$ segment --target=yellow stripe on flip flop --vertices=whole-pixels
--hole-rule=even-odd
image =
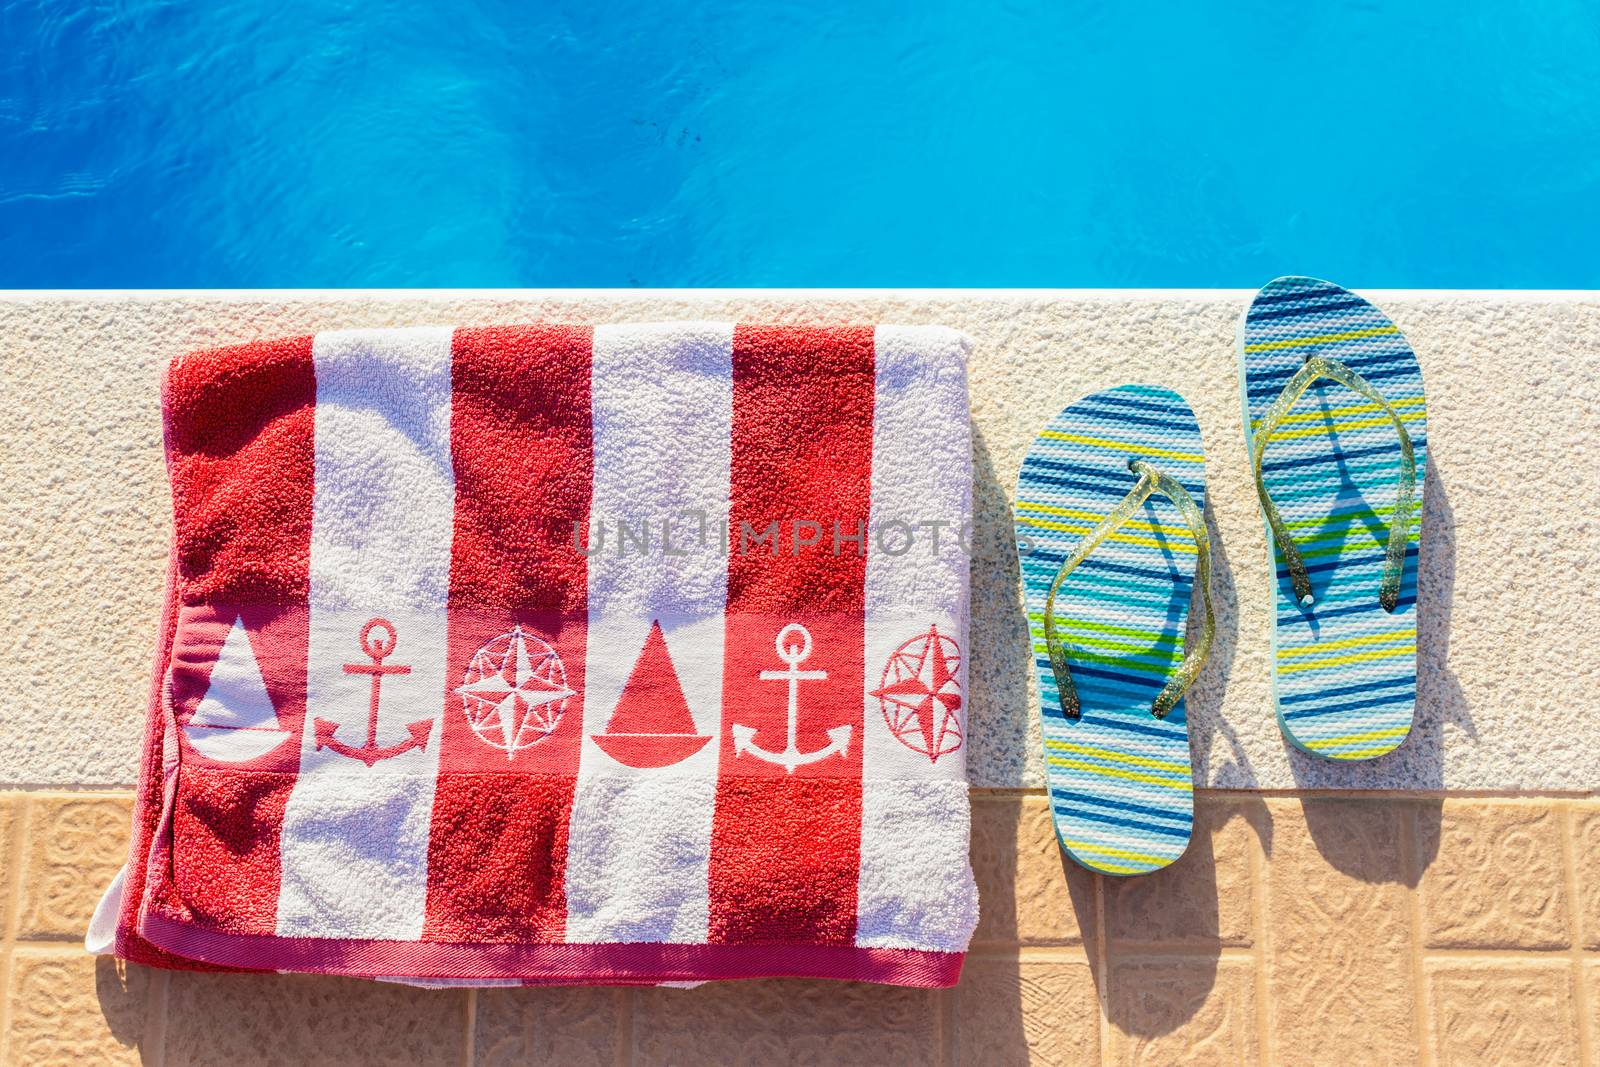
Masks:
[[[1397,335],[1401,331],[1393,324],[1386,326],[1293,338],[1247,344],[1244,349],[1246,353],[1310,346],[1371,337]]]
[[[1063,517],[1083,519],[1097,525],[1106,518],[1105,514],[1082,510],[1019,500],[1017,506],[1025,510]],[[1185,527],[1172,526],[1129,520],[1123,524],[1122,528],[1136,528],[1165,534],[1186,540],[1193,541],[1192,533]]]
[[[1170,542],[1117,532],[1109,535],[1107,540],[1122,543],[1168,550],[1190,554],[1197,554],[1197,550],[1191,538],[1187,544],[1180,541]],[[1026,516],[1018,516],[1017,522],[1033,527],[1083,535],[1089,533],[1092,527],[1088,526],[1079,526]]]
[[[1132,875],[1146,873],[1150,868],[1146,866],[1133,867],[1110,863],[1084,855],[1079,861],[1090,869],[1098,872],[1122,875]]]
[[[1417,631],[1413,628],[1394,632],[1356,637],[1310,645],[1281,648],[1276,655],[1279,660],[1330,650],[1388,643],[1415,639]]]
[[[1289,674],[1332,666],[1390,658],[1415,653],[1415,643],[1399,647],[1345,655],[1279,665],[1277,669],[1279,674]]]
[[[1353,734],[1304,742],[1305,746],[1319,751],[1365,741],[1374,741],[1406,736],[1410,729],[1410,725],[1405,726]]]
[[[1100,766],[1066,758],[1053,756],[1046,759],[1048,764],[1097,774],[1102,776],[1146,783],[1183,791],[1194,791],[1192,781],[1177,781],[1160,776]]]
[[[1100,758],[1158,770],[1170,770],[1186,775],[1193,773],[1190,765],[1117,752],[1097,747],[1082,745],[1046,738],[1044,744],[1052,749]]]
[[[1398,747],[1399,742],[1397,739],[1394,743],[1381,746],[1338,753],[1329,753],[1321,754],[1328,759],[1338,761],[1355,761],[1368,759],[1388,754]]]
[[[1073,850],[1160,866],[1164,866],[1172,862],[1172,857],[1163,857],[1070,839],[1063,837],[1063,841]]]
[[[1384,411],[1384,405],[1372,402],[1344,406],[1299,413],[1291,413],[1280,419],[1280,423],[1304,422],[1315,421],[1330,417],[1336,418],[1354,415],[1378,413]],[[1420,396],[1397,398],[1390,405],[1397,409],[1417,406],[1424,404],[1424,398]]]
[[[1323,426],[1316,426],[1295,430],[1276,430],[1272,435],[1272,441],[1309,437],[1334,432],[1341,432],[1392,425],[1392,420],[1386,416],[1335,423]],[[1402,423],[1423,421],[1426,417],[1425,412],[1410,412],[1399,415]]]

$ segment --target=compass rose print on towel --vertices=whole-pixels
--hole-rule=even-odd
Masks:
[[[902,644],[888,659],[879,687],[870,694],[879,698],[882,712],[891,731],[902,744],[934,761],[960,748],[964,740],[961,719],[962,695],[959,681],[960,649],[953,638],[939,633],[934,625],[927,632]]]
[[[536,635],[523,631],[519,625],[484,644],[472,657],[466,669],[462,685],[453,691],[462,698],[464,712],[472,729],[480,740],[505,752],[507,760],[513,760],[517,752],[537,744],[554,731],[575,692],[568,688],[564,666],[553,648]]]
[[[343,671],[348,674],[369,676],[371,680],[368,725],[365,744],[359,747],[349,745],[337,739],[338,724],[320,718],[315,720],[315,749],[327,748],[341,755],[361,761],[370,767],[380,761],[395,757],[414,748],[425,749],[433,723],[432,718],[407,724],[408,739],[392,745],[379,747],[377,740],[381,687],[384,677],[409,675],[411,671],[410,665],[384,664],[384,660],[393,653],[398,642],[398,635],[394,625],[385,619],[376,617],[369,620],[359,634],[359,645],[372,662],[366,664],[343,664]]]
[[[787,664],[788,670],[764,670],[757,675],[760,681],[787,681],[787,745],[782,751],[773,751],[755,743],[756,728],[738,724],[731,725],[735,755],[742,756],[748,754],[766,762],[782,766],[789,775],[799,766],[812,764],[835,754],[846,756],[852,728],[849,724],[834,727],[826,731],[830,741],[825,747],[804,753],[798,748],[798,690],[800,681],[825,680],[828,672],[821,670],[800,670],[799,665],[810,657],[813,643],[811,633],[801,624],[791,622],[780,630],[775,641],[777,657]]]
[[[590,735],[597,745],[619,763],[644,770],[676,764],[700,751],[712,738],[698,733],[673,664],[658,620],[653,623],[642,651],[624,687],[622,695],[604,733]]]

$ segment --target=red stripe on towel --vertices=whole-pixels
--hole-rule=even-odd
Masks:
[[[588,562],[574,542],[574,522],[585,539],[592,494],[591,328],[548,326],[460,330],[454,335],[451,439],[457,492],[449,598],[449,661],[439,776],[432,814],[425,941],[559,941],[564,937],[567,833],[581,744]],[[510,697],[508,720],[495,709],[517,690],[529,699]],[[574,694],[559,700],[547,699],[558,684]],[[541,716],[555,721],[548,735],[538,732]],[[518,644],[528,657],[519,678]],[[559,672],[544,653],[559,656]],[[476,730],[468,710],[481,719]]]
[[[860,833],[865,558],[847,541],[834,553],[834,523],[846,537],[863,530],[869,517],[875,373],[874,332],[871,328],[740,327],[734,332],[731,507],[723,728],[710,867],[710,940],[714,943],[852,943],[855,935]],[[809,655],[795,663],[801,672],[826,671],[826,678],[795,681],[798,712],[797,750],[813,753],[831,744],[829,729],[850,728],[847,749],[789,771],[738,742],[741,734],[770,754],[787,749],[788,681],[762,678],[762,672],[787,670],[774,644],[784,626],[802,625],[812,641]],[[820,544],[795,549],[795,520],[812,520],[823,530]],[[777,521],[779,542],[772,547],[742,543],[745,524],[758,536]],[[802,637],[790,631],[796,653]]]
[[[169,862],[150,865],[171,881],[153,894],[159,908],[210,929],[233,934],[274,934],[281,873],[279,845],[284,811],[298,771],[306,698],[308,564],[312,517],[315,378],[310,336],[195,353],[172,363],[166,384],[167,451],[174,503],[175,629],[163,669],[171,668],[171,700],[180,762],[172,812]],[[242,731],[213,759],[194,746],[186,729],[210,688],[219,653],[236,620],[241,620],[249,642],[240,662],[253,657],[277,720],[277,730]],[[135,901],[142,886],[129,885]]]

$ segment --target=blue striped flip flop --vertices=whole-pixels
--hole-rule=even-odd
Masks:
[[[1291,743],[1310,754],[1341,761],[1373,759],[1399,747],[1411,728],[1415,703],[1416,583],[1426,456],[1426,418],[1421,367],[1398,327],[1373,305],[1335,284],[1305,277],[1283,277],[1262,288],[1241,320],[1238,335],[1246,439],[1275,562],[1274,645],[1276,709],[1281,730]]]
[[[1204,519],[1204,454],[1196,418],[1180,396],[1163,388],[1129,385],[1088,396],[1059,413],[1035,439],[1018,476],[1015,527],[1041,698],[1040,714],[1047,778],[1057,834],[1066,853],[1085,868],[1114,875],[1136,875],[1163,868],[1181,856],[1190,838],[1193,808],[1192,771],[1184,695],[1209,653],[1213,630],[1209,588],[1210,550]],[[1185,622],[1197,577],[1204,614],[1203,634],[1192,656],[1184,657]]]

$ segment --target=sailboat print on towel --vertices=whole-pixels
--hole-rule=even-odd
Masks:
[[[211,672],[206,692],[183,729],[189,744],[201,754],[219,762],[239,763],[256,759],[273,750],[289,736],[289,731],[282,730],[241,617],[236,617]]]
[[[711,738],[698,733],[666,645],[660,622],[655,621],[604,733],[590,736],[610,757],[627,766],[644,769],[659,768],[678,763],[700,751]]]

